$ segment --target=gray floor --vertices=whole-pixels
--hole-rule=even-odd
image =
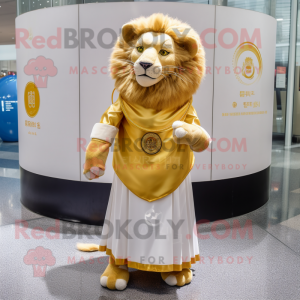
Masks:
[[[94,299],[186,299],[190,300],[211,299],[231,300],[300,299],[300,147],[285,151],[281,141],[273,143],[271,177],[271,196],[269,202],[258,210],[237,218],[226,220],[230,226],[228,238],[216,238],[211,229],[211,224],[201,225],[199,232],[204,238],[199,239],[202,261],[193,266],[194,278],[190,285],[181,288],[168,286],[160,279],[160,274],[131,270],[131,278],[127,289],[122,292],[108,290],[100,286],[99,277],[107,265],[107,257],[101,253],[80,253],[74,249],[77,242],[98,242],[97,228],[53,220],[30,212],[20,204],[20,188],[18,166],[18,145],[11,143],[0,143],[0,296],[0,300],[31,299]],[[43,274],[43,269],[34,269],[27,252],[38,247],[49,249],[47,257],[53,257]],[[219,225],[216,233],[220,235],[225,234],[224,228]],[[239,226],[246,229],[246,235],[242,237],[238,230]]]

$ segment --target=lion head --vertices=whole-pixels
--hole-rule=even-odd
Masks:
[[[187,24],[162,14],[154,14],[146,18],[142,17],[138,18],[126,24],[122,28],[122,34],[118,39],[113,50],[110,61],[111,76],[115,81],[115,86],[122,98],[129,102],[135,103],[143,106],[147,108],[153,108],[157,110],[178,108],[185,104],[197,90],[205,73],[205,56],[203,47],[200,41],[199,35]]]

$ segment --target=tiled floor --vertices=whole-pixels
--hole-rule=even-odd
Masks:
[[[210,224],[201,225],[199,232],[199,242],[202,260],[193,266],[194,278],[191,284],[181,288],[168,286],[160,279],[160,274],[131,270],[131,279],[125,292],[110,291],[100,286],[99,278],[107,264],[107,256],[100,252],[94,253],[82,253],[75,250],[76,242],[97,242],[99,236],[97,227],[57,221],[30,212],[19,203],[20,193],[18,166],[18,144],[0,144],[0,300],[65,299],[101,300],[108,299],[136,299],[239,300],[286,300],[300,300],[300,294],[300,148],[284,150],[281,142],[274,142],[272,156],[271,181],[271,197],[267,204],[255,211],[237,218],[226,220],[230,226],[229,236],[224,239],[216,238],[217,234],[222,235],[226,231],[219,229],[213,234]],[[27,252],[40,246],[49,249],[55,259],[46,267],[44,276],[42,269],[35,269],[26,259]],[[239,223],[242,228],[247,229],[244,238],[239,233]]]

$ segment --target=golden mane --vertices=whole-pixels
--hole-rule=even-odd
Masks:
[[[205,73],[205,53],[198,34],[187,24],[163,14],[154,14],[148,17],[141,17],[133,20],[129,23],[132,25],[133,31],[128,42],[128,36],[125,43],[124,37],[120,36],[115,45],[110,60],[110,65],[111,75],[115,82],[115,87],[119,92],[122,98],[129,102],[135,103],[143,106],[147,108],[153,108],[157,110],[178,108],[184,105],[192,96],[197,90]],[[176,69],[177,74],[186,79],[184,81],[179,77],[175,75],[169,75],[154,85],[149,87],[143,87],[136,82],[135,75],[132,71],[132,66],[127,62],[131,60],[131,53],[138,38],[145,32],[165,33],[173,38],[175,46],[175,65],[183,69]],[[198,46],[198,51],[193,58],[187,48],[192,46],[191,41],[196,42]]]

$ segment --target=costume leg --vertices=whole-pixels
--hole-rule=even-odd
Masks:
[[[104,287],[106,287],[112,290],[124,290],[127,286],[127,284],[129,280],[129,274],[127,266],[123,265],[116,265],[114,259],[110,255],[109,262],[109,263],[106,269],[100,278],[100,284]]]
[[[162,278],[168,285],[173,286],[177,285],[178,286],[183,286],[191,282],[193,277],[192,271],[189,269],[183,269],[182,271],[164,272],[161,273]]]

